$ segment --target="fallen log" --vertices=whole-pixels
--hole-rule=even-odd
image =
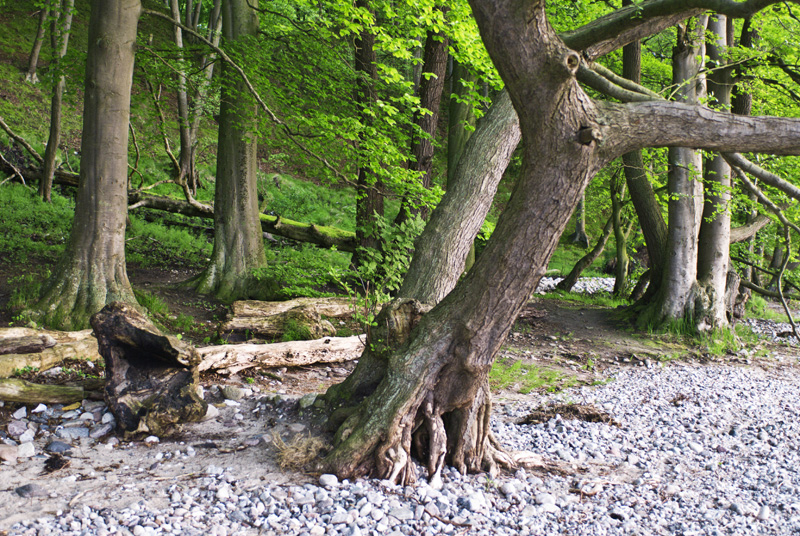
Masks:
[[[288,330],[294,331],[298,338],[315,339],[336,334],[336,328],[325,318],[346,319],[352,318],[353,312],[350,302],[343,298],[299,298],[282,302],[271,302],[247,300],[234,302],[227,320],[218,328],[222,334],[236,333],[240,334],[249,333],[251,337],[260,337],[273,340],[280,337]]]
[[[318,363],[337,363],[358,359],[363,351],[365,337],[356,335],[349,337],[330,337],[307,341],[296,341],[268,344],[247,344],[210,346],[196,349],[202,359],[197,368],[201,371],[213,371],[223,374],[234,374],[242,370],[255,367],[262,368],[288,367],[308,365]]]
[[[174,426],[183,422],[198,421],[206,415],[207,405],[198,394],[199,378],[197,365],[200,361],[199,355],[192,346],[172,336],[164,335],[143,315],[128,304],[113,302],[91,317],[90,322],[96,334],[100,353],[105,360],[106,370],[105,398],[110,411],[115,415],[118,429],[129,434],[144,432],[161,436],[170,433]]]
[[[53,385],[37,384],[19,379],[0,379],[0,400],[7,402],[14,402],[28,404],[36,403],[55,404],[69,404],[89,398],[99,400],[103,399],[102,380],[79,385]]]
[[[100,358],[96,340],[92,335],[92,329],[75,332],[44,331],[27,328],[5,328],[0,330],[0,345],[4,341],[24,339],[30,337],[38,337],[55,341],[55,345],[45,348],[41,352],[31,353],[18,352],[0,355],[0,378],[7,378],[13,376],[15,371],[28,367],[43,370],[59,365],[64,359],[87,359],[95,361]]]
[[[0,355],[13,354],[27,354],[40,352],[47,348],[55,346],[56,342],[54,338],[46,334],[39,334],[35,335],[28,335],[16,337],[0,338]]]

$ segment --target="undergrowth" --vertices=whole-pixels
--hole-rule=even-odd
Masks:
[[[498,359],[493,365],[489,375],[489,383],[492,389],[498,390],[511,388],[523,394],[527,394],[537,389],[544,389],[550,392],[556,392],[575,384],[575,378],[569,377],[560,372],[548,369],[540,368],[534,365],[524,364],[519,360],[513,360],[510,364],[508,360]]]

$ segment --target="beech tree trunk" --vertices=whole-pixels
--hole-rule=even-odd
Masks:
[[[592,250],[582,257],[573,267],[569,274],[556,285],[556,288],[567,292],[571,291],[583,271],[591,265],[602,253],[607,243],[614,228],[614,220],[613,216],[607,220],[601,235]]]
[[[130,99],[137,25],[141,9],[141,0],[122,0],[115,2],[93,0],[91,8],[81,149],[81,168],[75,213],[81,216],[75,218],[66,249],[33,312],[43,324],[61,329],[74,330],[88,327],[90,316],[112,301],[136,303],[126,272],[124,245],[127,205],[127,154]]]
[[[214,213],[215,237],[211,263],[194,283],[198,292],[213,295],[223,301],[268,298],[266,286],[260,285],[252,273],[266,264],[257,197],[257,145],[255,131],[257,108],[244,83],[225,63],[222,68],[224,82],[221,93]],[[258,33],[257,3],[251,0],[228,0],[222,5],[223,35],[226,46],[235,49],[237,41],[245,42]]]
[[[43,173],[39,180],[38,194],[45,202],[50,202],[55,166],[56,156],[60,142],[63,94],[66,86],[66,80],[64,75],[60,74],[53,88],[51,104],[50,130],[44,156]],[[54,65],[56,70],[60,69],[62,61],[67,52],[74,8],[74,0],[69,0],[62,2],[56,18],[52,24],[52,43],[55,59]]]
[[[703,219],[700,228],[698,242],[698,282],[702,295],[702,306],[695,313],[695,322],[699,331],[728,327],[726,288],[729,265],[731,218],[730,206],[731,168],[721,155],[715,154],[707,160],[705,167]],[[714,36],[714,41],[707,44],[708,65],[713,68],[707,79],[708,91],[712,106],[728,112],[731,102],[731,73],[729,67],[725,67],[727,48],[727,18],[723,15],[715,15],[709,19],[708,34]]]
[[[625,193],[625,183],[620,180],[614,179],[611,185],[612,218],[615,240],[616,256],[615,279],[613,295],[619,297],[624,295],[627,287],[627,283],[629,267],[629,257],[627,253],[627,235],[622,218],[622,204]]]
[[[668,213],[667,257],[661,285],[658,294],[654,296],[651,312],[641,316],[641,323],[648,322],[655,325],[686,320],[693,322],[695,301],[698,295],[697,278],[697,239],[700,219],[702,215],[700,208],[702,203],[701,164],[697,150],[683,147],[670,147],[669,152],[668,190],[670,194]],[[679,86],[678,99],[687,103],[697,103],[704,92],[699,71],[698,57],[702,58],[704,53],[702,45],[707,21],[706,15],[693,19],[693,24],[678,32],[678,41],[673,54],[673,83]]]

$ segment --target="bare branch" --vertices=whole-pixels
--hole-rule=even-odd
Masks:
[[[652,0],[624,7],[572,31],[563,33],[561,37],[567,45],[575,50],[582,51],[585,57],[592,60],[636,40],[642,39],[659,32],[684,20],[709,10],[735,18],[744,18],[783,0],[747,0],[743,2],[732,0]]]
[[[800,119],[795,118],[744,116],[715,111],[706,107],[666,101],[651,101],[620,104],[605,102],[597,102],[597,123],[603,134],[604,141],[598,146],[607,162],[624,153],[646,147],[690,147],[729,153],[734,151],[768,153],[782,155],[800,155]]]
[[[798,335],[797,327],[791,313],[782,290],[782,279],[791,256],[788,252],[791,252],[790,243],[790,226],[785,224],[784,227],[784,237],[787,253],[781,265],[776,282],[776,286],[779,296],[779,297],[792,329],[792,333],[797,341],[800,342],[800,335]]]
[[[593,67],[591,68],[582,63],[577,74],[577,79],[581,82],[595,90],[603,94],[624,102],[641,102],[657,100],[664,100],[657,93],[655,97],[645,93],[631,90],[621,86],[610,79]]]
[[[797,200],[800,200],[800,189],[787,181],[772,173],[751,162],[738,153],[722,153],[723,158],[733,167],[739,168],[745,172],[756,177],[763,182],[783,192],[787,195]]]
[[[0,117],[0,127],[13,139],[22,145],[33,157],[40,164],[44,162],[43,158],[39,155],[37,151],[23,138],[12,131],[11,129],[6,123],[2,117]]]

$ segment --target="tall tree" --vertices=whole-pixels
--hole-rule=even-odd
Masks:
[[[42,322],[53,327],[75,329],[87,327],[90,316],[112,301],[136,302],[127,277],[124,246],[127,209],[127,170],[129,114],[137,25],[141,10],[141,0],[121,0],[113,2],[93,0],[91,7],[87,61],[86,65],[80,177],[76,201],[75,217],[66,249],[34,310]]]
[[[790,154],[800,152],[800,120],[777,118],[738,118],[694,105],[655,101],[618,104],[590,99],[576,80],[583,58],[596,57],[697,13],[697,8],[686,9],[684,2],[656,0],[621,10],[560,38],[548,23],[543,0],[473,0],[472,5],[485,44],[502,77],[518,115],[522,134],[523,168],[507,206],[485,251],[470,272],[402,339],[383,341],[386,369],[381,378],[372,377],[350,407],[341,408],[335,448],[322,463],[323,468],[347,477],[370,474],[403,483],[415,480],[411,450],[424,460],[433,484],[440,484],[440,471],[446,462],[465,472],[494,468],[497,464],[514,465],[515,459],[502,451],[490,432],[489,422],[491,406],[487,377],[493,358],[540,277],[587,182],[611,160],[638,148],[655,146],[698,147],[715,151],[738,146],[741,150]],[[412,306],[407,319],[412,325],[420,311]],[[721,5],[715,0],[718,9],[737,10],[738,3]]]
[[[265,288],[257,282],[254,271],[264,266],[266,262],[257,197],[257,143],[255,133],[256,128],[257,106],[245,83],[228,64],[223,64],[222,71],[223,80],[220,105],[217,162],[214,205],[214,246],[210,265],[194,281],[198,292],[212,294],[225,302],[238,299],[267,297]],[[239,46],[251,44],[248,39],[258,34],[257,2],[253,0],[225,0],[222,5],[223,45],[233,53]]]
[[[34,84],[38,83],[37,69],[38,65],[39,57],[46,29],[46,23],[49,17],[50,11],[50,0],[45,0],[39,11],[39,18],[37,28],[37,32],[35,36],[29,56],[28,65],[25,76],[25,81]]]

